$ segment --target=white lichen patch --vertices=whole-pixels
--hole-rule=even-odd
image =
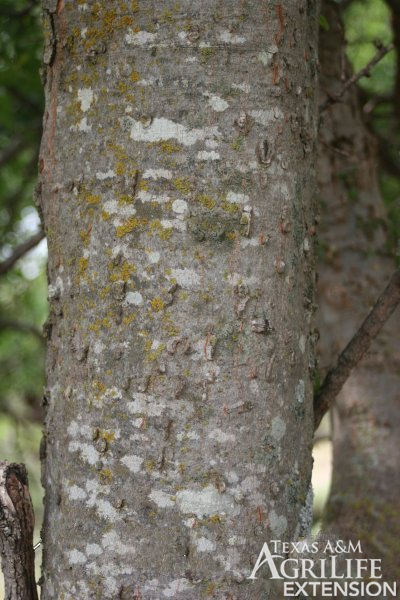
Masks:
[[[87,562],[87,557],[83,553],[76,549],[73,549],[67,553],[68,555],[68,560],[70,565],[83,564]]]
[[[146,31],[133,32],[133,30],[129,29],[127,35],[126,33],[125,39],[126,43],[132,45],[145,45],[150,43],[154,43],[157,37],[157,34]]]
[[[219,40],[225,43],[232,44],[241,44],[245,43],[246,39],[245,37],[237,35],[238,34],[233,33],[227,29],[222,31],[221,31],[219,35]]]
[[[83,117],[79,123],[77,128],[71,127],[71,129],[74,129],[86,133],[90,132],[92,128],[92,126],[88,124],[87,119],[87,117]]]
[[[113,178],[116,176],[115,172],[111,169],[107,170],[109,171],[104,172],[100,172],[100,171],[96,173],[96,178],[101,181],[111,178]]]
[[[140,190],[137,196],[137,197],[141,202],[146,203],[151,203],[164,204],[170,202],[170,198],[168,195],[164,194],[158,194],[153,192],[149,192],[145,190]]]
[[[219,96],[214,94],[211,94],[207,92],[203,93],[203,95],[208,98],[208,103],[211,108],[216,112],[222,112],[228,109],[230,107],[229,106],[228,102]]]
[[[164,179],[171,180],[173,175],[171,171],[167,169],[147,169],[143,174],[143,178],[146,179],[155,179],[153,180]]]
[[[271,530],[278,540],[284,534],[287,529],[287,524],[288,526],[287,520],[285,516],[278,516],[274,509],[269,514],[269,523]]]
[[[73,485],[68,488],[68,497],[72,500],[82,500],[86,499],[87,495],[85,491],[77,485]]]
[[[200,518],[207,516],[218,515],[236,515],[240,513],[240,507],[236,505],[232,496],[226,493],[222,494],[212,485],[209,485],[203,489],[185,490],[178,491],[176,498],[177,505],[180,511],[185,514],[194,514]]]
[[[143,393],[137,393],[133,395],[133,401],[127,404],[127,408],[131,414],[141,414],[149,416],[160,416],[166,408],[166,403],[162,401],[151,395]]]
[[[179,215],[184,215],[188,213],[188,205],[186,201],[182,199],[176,199],[172,204],[172,211]]]
[[[251,86],[248,83],[244,82],[239,84],[234,83],[232,84],[232,88],[235,89],[242,91],[247,94],[249,94],[251,90]]]
[[[157,264],[160,260],[161,257],[160,252],[154,251],[146,251],[148,259],[151,264]]]
[[[80,101],[81,105],[81,112],[85,112],[89,110],[94,98],[93,90],[90,88],[83,88],[78,90],[78,100]]]
[[[239,480],[239,476],[234,471],[230,471],[225,473],[227,479],[229,483],[234,484],[238,482]]]
[[[136,473],[140,472],[143,462],[143,458],[140,457],[135,455],[126,455],[128,456],[124,456],[121,460],[121,463],[125,465],[131,472]]]
[[[126,117],[131,125],[130,136],[134,141],[153,142],[166,141],[171,139],[175,139],[180,143],[186,146],[194,145],[196,142],[210,138],[218,138],[220,134],[217,127],[208,127],[201,129],[190,129],[184,125],[164,118],[156,118],[148,125],[135,120],[130,117]]]
[[[235,441],[235,436],[231,434],[229,434],[220,429],[214,429],[214,430],[210,432],[208,437],[222,444]]]
[[[140,292],[134,291],[136,292],[129,292],[126,294],[125,301],[128,305],[129,304],[137,306],[140,306],[144,304],[144,300],[142,295]]]
[[[136,554],[136,549],[131,545],[127,545],[122,543],[120,539],[120,535],[115,531],[111,531],[106,533],[102,536],[102,545],[104,549],[112,548],[114,552],[120,555],[132,554]]]
[[[150,500],[151,500],[160,508],[175,508],[175,502],[172,495],[166,493],[161,490],[153,489],[149,495]]]
[[[102,555],[104,551],[102,547],[98,544],[94,543],[90,543],[86,545],[85,550],[87,555],[90,556],[98,556]]]
[[[196,156],[197,160],[206,161],[212,160],[212,161],[216,160],[220,160],[220,155],[219,153],[212,150],[213,151],[199,151]]]
[[[302,354],[304,354],[306,347],[306,338],[304,334],[301,334],[299,338],[299,348]]]
[[[111,215],[118,215],[118,223],[120,219],[127,218],[136,214],[136,207],[126,204],[120,205],[117,200],[109,200],[105,202],[104,207],[105,211]]]
[[[284,421],[278,416],[273,419],[271,425],[271,433],[274,438],[278,441],[280,441],[285,434],[286,430],[286,425]]]
[[[179,286],[184,289],[189,289],[199,287],[201,283],[201,280],[199,276],[194,270],[186,269],[172,269],[169,276],[168,275],[169,279],[174,279]]]
[[[228,192],[226,196],[226,200],[231,203],[238,204],[243,205],[241,204],[246,204],[250,202],[250,198],[247,194],[235,192],[233,191],[228,191]]]
[[[119,520],[120,516],[117,511],[108,500],[103,497],[110,493],[110,486],[105,485],[101,485],[95,480],[90,480],[86,482],[86,488],[88,495],[85,505],[95,509],[99,517],[112,522]]]
[[[247,540],[246,539],[245,537],[241,536],[233,535],[235,536],[231,536],[228,540],[228,544],[232,546],[238,546],[245,545]]]
[[[296,387],[295,393],[295,397],[298,403],[303,403],[305,399],[305,384],[304,380],[300,379]]]
[[[278,51],[278,47],[274,44],[273,44],[269,46],[268,46],[266,50],[261,51],[258,55],[258,60],[266,67],[268,67],[272,61],[274,56]]]
[[[168,587],[163,590],[163,596],[170,598],[174,598],[178,596],[176,595],[192,588],[193,587],[187,579],[182,578],[172,581],[168,586]]]
[[[273,109],[261,110],[254,110],[249,113],[254,119],[258,123],[265,126],[269,126],[276,119],[282,119],[284,115],[280,108],[277,107]]]
[[[71,441],[68,446],[69,452],[80,452],[81,458],[85,461],[90,465],[95,465],[98,460],[98,453],[92,444],[85,443],[76,441]]]
[[[213,552],[216,548],[216,544],[204,537],[201,537],[194,540],[194,544],[198,552],[207,553]]]

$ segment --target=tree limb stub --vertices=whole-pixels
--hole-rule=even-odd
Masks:
[[[0,552],[5,585],[5,600],[38,600],[35,576],[33,541],[34,515],[28,487],[28,479],[26,469],[23,464],[10,463],[0,460]]]
[[[0,262],[0,275],[4,274],[13,267],[16,262],[29,251],[39,244],[39,243],[45,236],[44,231],[39,231],[26,241],[19,245],[14,251],[11,256],[2,262]]]
[[[320,389],[314,400],[314,428],[317,429],[323,417],[331,407],[336,397],[341,390],[352,370],[359,362],[363,357],[369,348],[372,341],[378,334],[385,323],[394,311],[400,301],[400,269],[397,269],[391,278],[387,286],[379,298],[371,311],[355,335],[340,355],[337,362],[336,366],[328,372]]]

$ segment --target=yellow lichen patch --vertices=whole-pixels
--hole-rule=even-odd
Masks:
[[[173,231],[172,227],[170,227],[164,228],[160,221],[156,219],[157,220],[153,220],[150,224],[150,228],[148,234],[150,237],[154,234],[158,235],[158,237],[162,240],[169,240],[171,236]]]
[[[210,210],[211,210],[216,207],[217,201],[212,198],[211,197],[204,194],[200,194],[196,196],[196,200],[206,208]]]
[[[146,460],[144,464],[146,471],[151,472],[155,469],[156,465],[156,461],[154,460]]]
[[[121,81],[120,81],[117,86],[120,93],[121,94],[123,95],[124,94],[128,91],[128,87],[126,83]]]
[[[110,218],[110,213],[106,211],[102,211],[101,215],[103,220],[106,221],[108,221]]]
[[[99,436],[109,443],[115,440],[115,433],[112,431],[100,431],[99,434]]]
[[[134,199],[133,198],[133,197],[127,194],[117,194],[118,199],[118,203],[119,205],[128,204],[132,203]]]
[[[105,393],[107,388],[106,387],[104,383],[98,380],[94,380],[92,383],[92,387],[95,393],[97,398]]]
[[[173,19],[173,14],[171,10],[165,10],[161,15],[159,19],[159,22],[162,23],[172,23]]]
[[[165,346],[164,344],[160,344],[156,349],[150,352],[146,355],[146,361],[151,362],[153,362],[157,360],[162,353],[165,348]]]
[[[132,83],[135,83],[141,79],[141,78],[138,72],[134,69],[133,69],[130,76],[130,79]]]
[[[87,194],[84,197],[85,201],[90,205],[96,205],[100,203],[100,197],[99,195]]]
[[[173,180],[173,184],[177,190],[183,194],[188,194],[190,191],[191,187],[190,180],[186,178],[177,178]]]
[[[130,217],[125,223],[121,225],[116,228],[116,235],[120,238],[130,233],[136,229],[142,229],[148,222],[146,218]]]
[[[214,50],[213,48],[208,47],[204,47],[200,49],[200,62],[203,64],[207,63],[213,55],[215,51]]]
[[[111,262],[109,264],[109,268],[112,272],[110,276],[110,280],[114,282],[117,281],[121,281],[128,282],[132,274],[136,272],[136,266],[126,261],[123,261],[121,265],[116,266]]]
[[[129,325],[136,320],[137,314],[134,312],[133,312],[128,315],[126,315],[123,319],[123,324],[127,326]]]
[[[108,142],[107,145],[113,152],[117,160],[127,160],[128,156],[123,148],[117,144],[116,144],[112,142]]]
[[[237,213],[239,211],[240,207],[236,204],[232,202],[229,202],[225,200],[221,203],[221,208],[225,211],[230,213],[233,214]]]
[[[115,167],[115,171],[118,176],[121,176],[125,174],[126,169],[126,165],[121,161],[119,163],[118,161]]]
[[[99,473],[99,476],[102,483],[105,484],[110,484],[112,483],[113,477],[111,470],[107,468],[103,468]]]
[[[89,264],[89,260],[86,258],[81,257],[79,260],[79,276],[82,277],[84,276]]]
[[[99,297],[102,299],[103,299],[109,294],[111,290],[111,286],[107,286],[98,292]]]
[[[89,231],[83,230],[80,233],[80,237],[83,244],[86,248],[88,246],[90,238],[90,234]]]
[[[230,241],[235,241],[238,235],[237,232],[233,231],[229,232],[226,232],[225,235],[226,239],[228,239]]]
[[[179,144],[167,141],[161,141],[156,143],[158,144],[158,145],[163,152],[167,154],[171,154],[182,150],[182,148]]]
[[[151,302],[151,306],[153,311],[155,312],[159,312],[163,310],[165,306],[165,304],[161,297],[155,297]]]
[[[143,191],[148,191],[149,187],[149,185],[147,181],[142,179],[139,184],[139,189]]]
[[[243,144],[243,139],[242,137],[238,137],[231,145],[231,148],[236,151],[240,150]]]
[[[131,12],[134,13],[138,12],[139,10],[139,5],[138,0],[132,0],[131,3]]]

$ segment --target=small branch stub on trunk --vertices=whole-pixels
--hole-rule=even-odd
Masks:
[[[2,568],[5,586],[5,600],[38,600],[35,577],[33,540],[34,516],[31,498],[29,493],[27,471],[23,464],[10,463],[0,460],[0,548]]]

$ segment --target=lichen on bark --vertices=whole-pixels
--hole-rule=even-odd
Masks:
[[[41,201],[49,244],[49,278],[53,290],[48,343],[46,441],[43,481],[46,491],[43,598],[198,598],[202,596],[252,598],[268,594],[268,582],[246,580],[265,540],[296,537],[311,475],[312,405],[310,322],[313,306],[314,149],[316,136],[317,2],[298,0],[282,3],[191,1],[87,3],[65,1],[50,10],[57,46],[46,72],[46,108],[41,154]]]

